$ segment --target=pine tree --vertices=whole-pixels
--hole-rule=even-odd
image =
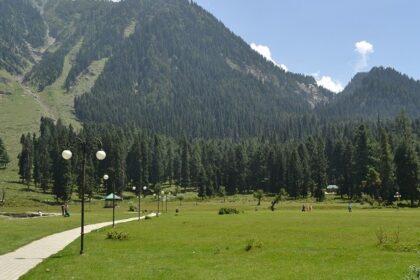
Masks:
[[[237,187],[242,194],[247,188],[247,179],[249,175],[248,164],[248,158],[246,153],[242,145],[238,145],[235,149],[235,157],[236,177],[236,181]]]
[[[315,151],[313,160],[312,171],[312,179],[314,183],[315,187],[314,192],[314,196],[318,201],[322,201],[325,195],[324,190],[327,184],[327,175],[326,171],[327,167],[327,162],[324,151],[324,144],[319,140],[315,147]]]
[[[148,186],[150,181],[149,182],[150,174],[149,170],[150,164],[150,154],[147,143],[145,139],[142,139],[141,142],[140,147],[141,145],[141,161],[140,172],[142,176],[142,183],[144,186]]]
[[[190,161],[189,144],[185,137],[181,144],[181,150],[182,148],[181,155],[181,186],[185,189],[190,186]]]
[[[53,180],[53,186],[52,191],[58,201],[67,202],[71,199],[73,185],[73,181],[71,169],[71,160],[65,160],[58,154],[54,165]]]
[[[360,125],[356,133],[355,138],[354,164],[355,186],[354,195],[360,196],[362,192],[365,188],[368,175],[370,168],[374,168],[373,153],[373,149],[368,131],[365,125]]]
[[[2,139],[0,137],[0,168],[6,168],[7,164],[10,162],[10,158],[9,157],[6,149]]]
[[[301,143],[298,147],[298,151],[300,159],[302,164],[303,182],[300,194],[302,197],[306,197],[308,195],[308,191],[313,188],[313,184],[314,184],[311,177],[311,172],[309,164],[309,155],[305,145]]]
[[[156,136],[154,136],[153,149],[153,154],[151,170],[150,177],[150,182],[153,184],[163,181],[164,168],[163,161],[163,148],[161,142],[161,140]]]
[[[287,180],[288,185],[287,186],[287,191],[290,196],[296,198],[300,195],[303,183],[303,170],[301,161],[298,153],[296,149],[294,149],[289,159],[288,167]]]
[[[396,191],[395,184],[395,169],[393,161],[393,157],[391,149],[386,131],[383,128],[381,132],[380,151],[379,172],[382,185],[381,187],[380,194],[381,198],[389,203],[393,201],[393,197]]]
[[[19,162],[19,174],[23,184],[27,184],[28,189],[32,178],[32,176],[33,148],[31,135],[28,133],[26,136],[22,134],[20,142],[22,146],[22,148],[21,152],[18,156]]]
[[[418,158],[416,153],[411,143],[407,140],[404,140],[398,147],[395,154],[396,176],[398,185],[403,199],[410,199],[412,208],[414,207],[414,203],[417,199],[418,194],[419,176],[420,174]]]
[[[208,180],[207,175],[203,167],[200,165],[198,172],[197,184],[198,188],[198,196],[202,198],[203,200],[206,196],[208,191],[207,192],[208,184]]]
[[[345,148],[343,156],[343,185],[340,191],[341,194],[345,194],[349,197],[352,198],[354,193],[353,188],[353,172],[354,174],[353,167],[353,147],[352,142],[348,141]]]
[[[140,139],[137,137],[134,142],[129,151],[127,155],[126,163],[127,167],[127,177],[129,181],[131,181],[134,186],[136,186],[136,189],[139,189],[143,187],[141,168],[142,163],[141,160],[141,155],[142,157],[141,150]]]
[[[52,170],[51,172],[52,165],[52,161],[50,155],[48,140],[44,138],[39,138],[38,141],[39,149],[37,153],[37,164],[39,171],[39,180],[40,186],[44,193],[48,191],[50,187],[50,183],[52,179]]]

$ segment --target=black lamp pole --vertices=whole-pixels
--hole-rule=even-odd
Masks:
[[[85,190],[86,167],[86,161],[87,145],[86,140],[83,145],[83,150],[82,169],[82,173],[83,171],[82,178],[81,198],[82,199],[81,204],[81,243],[80,254],[83,254],[84,250],[84,214]]]
[[[140,203],[141,197],[141,188],[139,188],[138,197],[138,221],[140,221],[141,217],[141,210],[140,205],[141,207]]]
[[[157,217],[159,217],[159,213],[160,203],[160,190],[159,192],[158,190],[157,195],[158,201],[157,199],[158,204]]]
[[[112,226],[114,229],[115,225],[115,182],[112,183],[113,188],[113,192],[112,205],[113,211]]]
[[[86,160],[88,148],[94,145],[86,139],[81,138],[77,137],[75,138],[81,146],[82,150],[82,175],[81,198],[81,235],[80,254],[84,254],[84,207],[85,197],[86,177]],[[106,153],[101,149],[95,153],[98,160],[102,160],[106,158]],[[69,150],[64,150],[62,153],[62,157],[66,160],[70,160],[72,156],[72,152]],[[93,139],[100,143],[100,147],[102,147],[102,143],[99,139],[95,138]]]

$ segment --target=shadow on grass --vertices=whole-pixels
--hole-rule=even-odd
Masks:
[[[42,200],[35,198],[30,198],[29,200],[40,203],[50,205],[50,206],[54,206],[61,205],[61,203],[55,200]]]
[[[33,193],[39,193],[34,189],[30,189],[29,187],[29,189],[25,187],[26,188],[23,188],[19,190],[20,192]]]

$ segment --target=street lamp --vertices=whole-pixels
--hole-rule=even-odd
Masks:
[[[159,217],[160,203],[160,191],[158,191],[157,194],[157,207],[158,205],[157,213],[156,217]]]
[[[161,207],[163,213],[163,208],[164,204],[163,206],[164,200],[164,196],[165,192],[163,190],[159,193],[161,193],[161,198],[162,196],[161,202],[162,204]]]
[[[112,226],[114,229],[115,225],[115,185],[113,182],[112,187],[112,207],[113,209],[112,214],[113,212],[112,219]],[[107,174],[106,173],[103,177],[103,178],[106,182],[109,178],[109,175]]]
[[[82,148],[82,175],[81,198],[81,241],[80,254],[83,254],[84,250],[84,204],[85,198],[86,176],[86,161],[88,149],[89,147],[93,146],[93,143],[86,139],[81,139],[83,138],[76,137],[76,139]],[[73,154],[72,154],[71,150],[67,149],[62,151],[62,158],[65,160],[70,160]],[[106,153],[101,149],[96,152],[96,158],[101,161],[105,159]],[[93,139],[100,143],[100,147],[102,147],[102,144],[100,140],[96,138]]]
[[[140,204],[141,192],[141,188],[138,193],[138,221],[142,220],[141,219],[141,213]],[[145,186],[143,186],[143,191],[146,191],[147,187]],[[133,191],[136,191],[136,187],[134,186],[132,187]]]
[[[167,213],[167,211],[168,207],[167,209],[168,203],[168,194],[170,197],[171,193],[172,192],[168,192],[167,194],[166,192],[165,201],[165,213]]]
[[[394,197],[397,201],[397,208],[399,208],[399,204],[398,203],[401,197],[401,194],[398,192],[396,192],[394,196]]]

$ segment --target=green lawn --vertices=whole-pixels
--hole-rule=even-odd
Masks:
[[[1,237],[0,240],[0,255],[12,251],[32,241],[51,234],[80,226],[80,203],[74,203],[70,205],[71,218],[63,218],[62,216],[54,217],[31,218],[23,219],[0,218]],[[86,224],[90,224],[100,222],[112,220],[112,209],[108,208],[103,208],[103,201],[96,201],[91,205],[86,202],[85,209],[85,218]],[[27,206],[0,208],[0,212],[23,212],[40,210],[43,212],[50,212],[61,213],[61,205],[46,205],[38,207],[25,205]],[[137,217],[136,213],[128,211],[128,202],[123,202],[120,206],[116,208],[116,219],[122,219],[132,217]]]
[[[300,203],[289,202],[281,205],[279,210],[272,212],[267,209],[268,201],[255,212],[255,204],[246,200],[222,203],[215,200],[211,202],[183,202],[183,206],[178,206],[178,202],[170,203],[168,214],[149,220],[118,225],[116,229],[129,233],[129,239],[125,241],[116,241],[104,239],[109,228],[86,235],[86,252],[82,257],[78,253],[79,240],[73,243],[61,252],[45,261],[21,279],[107,279],[111,275],[118,275],[118,279],[402,279],[411,264],[420,264],[419,248],[420,242],[420,211],[416,209],[362,209],[356,205],[352,213],[347,212],[344,204],[315,204],[312,212],[300,212]],[[242,214],[219,216],[216,211],[222,206],[232,206],[244,211]],[[388,236],[389,249],[377,245],[376,233],[382,227]],[[245,248],[251,238],[263,246],[246,252]],[[399,232],[399,244],[393,244],[395,232]],[[175,215],[174,207],[180,207],[179,215]]]

